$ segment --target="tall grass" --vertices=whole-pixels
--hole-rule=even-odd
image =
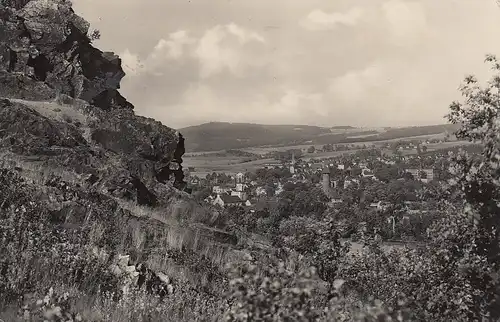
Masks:
[[[9,199],[0,210],[0,319],[7,321],[17,321],[28,316],[35,321],[50,313],[65,316],[66,321],[207,321],[217,317],[222,306],[221,298],[212,294],[222,282],[218,267],[208,259],[194,251],[201,247],[211,247],[208,241],[198,242],[194,250],[186,247],[194,244],[195,238],[191,231],[173,228],[147,217],[135,216],[122,208],[111,199],[84,200],[87,213],[81,215],[83,221],[73,225],[53,221],[54,213],[38,198],[38,194],[52,193],[57,195],[58,191],[48,190],[39,191],[40,186],[27,183],[12,170],[0,173],[0,185],[8,189],[0,189],[0,200]],[[138,289],[132,284],[130,293],[124,295],[121,290],[126,281],[122,277],[113,275],[110,268],[119,253],[133,253],[136,261],[142,261],[154,270],[168,275],[174,283],[174,293],[161,300],[153,294]],[[219,251],[214,253],[216,258],[221,256]]]

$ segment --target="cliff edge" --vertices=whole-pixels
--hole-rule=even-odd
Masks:
[[[89,225],[105,229],[107,235],[98,240],[89,235],[83,235],[88,243],[98,244],[112,252],[137,253],[136,261],[148,261],[151,257],[151,249],[161,247],[192,250],[192,257],[202,249],[205,255],[219,261],[228,245],[235,243],[234,237],[221,231],[219,213],[195,201],[185,189],[182,166],[184,139],[180,133],[152,119],[136,115],[132,104],[119,93],[120,81],[125,75],[119,57],[110,52],[103,52],[93,46],[88,35],[89,23],[75,14],[68,0],[1,0],[0,5],[0,171],[0,182],[4,182],[0,190],[0,213],[3,220],[23,209],[27,196],[46,214],[50,224],[67,234],[78,228],[82,234]],[[135,243],[130,236],[142,236],[145,242]],[[9,185],[9,180],[22,183]]]

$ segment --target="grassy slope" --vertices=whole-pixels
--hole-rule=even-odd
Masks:
[[[190,196],[167,185],[155,183],[151,178],[143,177],[146,187],[159,198],[159,204],[153,207],[138,204],[130,187],[121,186],[120,181],[136,171],[134,164],[138,163],[147,170],[147,160],[137,160],[131,155],[110,151],[93,141],[90,135],[98,122],[76,106],[58,104],[54,102],[41,102],[14,100],[10,104],[4,101],[0,109],[4,116],[22,115],[18,122],[0,124],[5,130],[0,142],[0,168],[4,181],[0,190],[0,234],[13,238],[1,241],[1,264],[8,268],[0,287],[0,293],[14,297],[31,293],[42,297],[49,287],[55,287],[64,292],[74,292],[79,297],[88,299],[82,305],[84,311],[105,300],[91,285],[106,285],[104,281],[91,281],[92,276],[109,276],[108,266],[117,254],[133,254],[135,262],[143,262],[154,271],[166,274],[176,283],[177,300],[162,309],[159,321],[168,316],[177,320],[192,320],[195,316],[189,314],[203,314],[186,308],[194,305],[200,295],[209,298],[214,293],[220,293],[222,267],[235,256],[230,244],[208,228],[217,218],[211,211],[196,203]],[[108,307],[102,307],[100,314],[113,312],[130,320],[134,314],[126,308],[107,303]],[[82,266],[89,267],[83,274],[83,280],[76,281],[72,272]],[[107,256],[103,263],[95,264],[95,251],[102,252]],[[98,180],[95,184],[88,184],[89,174],[95,175]],[[0,303],[0,311],[9,312],[8,303]],[[142,299],[152,303],[154,299],[143,293]],[[214,315],[217,308],[199,307],[201,311],[211,310]],[[58,249],[58,253],[50,254],[49,249]],[[57,144],[76,144],[76,146],[57,146]],[[21,267],[32,267],[23,271],[17,271]],[[28,237],[19,239],[11,234]],[[185,312],[186,316],[178,316],[179,312]],[[84,163],[88,165],[82,169],[79,165]],[[66,261],[74,256],[74,262]],[[52,276],[46,272],[58,272]],[[217,297],[210,302],[217,303]],[[43,238],[37,237],[42,232]],[[19,216],[28,220],[20,220]]]

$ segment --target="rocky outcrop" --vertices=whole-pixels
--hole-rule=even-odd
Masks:
[[[182,192],[186,187],[182,165],[182,156],[185,152],[184,139],[180,133],[152,119],[135,115],[132,105],[118,92],[120,81],[124,75],[119,57],[111,53],[101,51],[93,47],[88,36],[89,23],[74,13],[69,0],[3,0],[0,5],[0,100],[0,153],[14,154],[21,161],[36,162],[38,167],[49,169],[62,169],[81,175],[78,183],[87,188],[94,188],[111,197],[133,202],[139,205],[159,208],[184,222],[205,220],[214,216]]]
[[[89,23],[74,13],[69,0],[19,0],[17,1],[6,1],[5,5],[0,5],[0,67],[1,96],[6,97],[26,99],[26,93],[30,93],[40,99],[55,98],[59,93],[84,100],[102,109],[120,108],[133,109],[132,105],[118,93],[121,79],[125,76],[119,57],[110,52],[103,52],[93,47],[88,36]],[[42,89],[39,93],[31,90],[35,88]]]

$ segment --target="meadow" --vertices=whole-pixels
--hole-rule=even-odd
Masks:
[[[207,155],[187,156],[183,156],[183,167],[194,167],[195,171],[191,171],[191,174],[200,177],[205,177],[207,173],[218,172],[223,172],[230,175],[240,172],[255,171],[259,168],[261,168],[267,163],[275,162],[275,159],[261,159],[253,161],[245,162],[249,157],[238,157],[232,156],[224,157],[213,154],[205,154]]]
[[[250,161],[248,157],[242,157],[231,155],[225,155],[219,151],[214,151],[203,153],[188,153],[183,156],[183,165],[186,167],[194,167],[195,171],[191,171],[191,174],[200,177],[205,177],[207,173],[218,172],[222,172],[231,175],[241,172],[252,172],[262,167],[266,164],[276,162],[276,160],[269,158],[261,159]],[[303,153],[302,160],[307,161],[314,159],[323,159],[332,158],[355,153],[362,150],[363,146],[381,148],[387,143],[396,141],[398,140],[384,140],[386,141],[363,142],[352,143],[357,147],[350,150],[344,151],[306,153],[310,145],[301,145],[277,147],[256,147],[241,149],[241,151],[249,152],[258,155],[263,155],[272,152],[277,151],[281,152],[292,149],[300,149]],[[426,144],[428,152],[451,148],[457,146],[471,144],[469,141],[453,140],[452,141]],[[444,138],[444,135],[427,135],[406,139],[439,139]],[[411,149],[401,151],[401,155],[412,155],[417,153],[417,149]],[[314,146],[319,149],[322,146]]]

